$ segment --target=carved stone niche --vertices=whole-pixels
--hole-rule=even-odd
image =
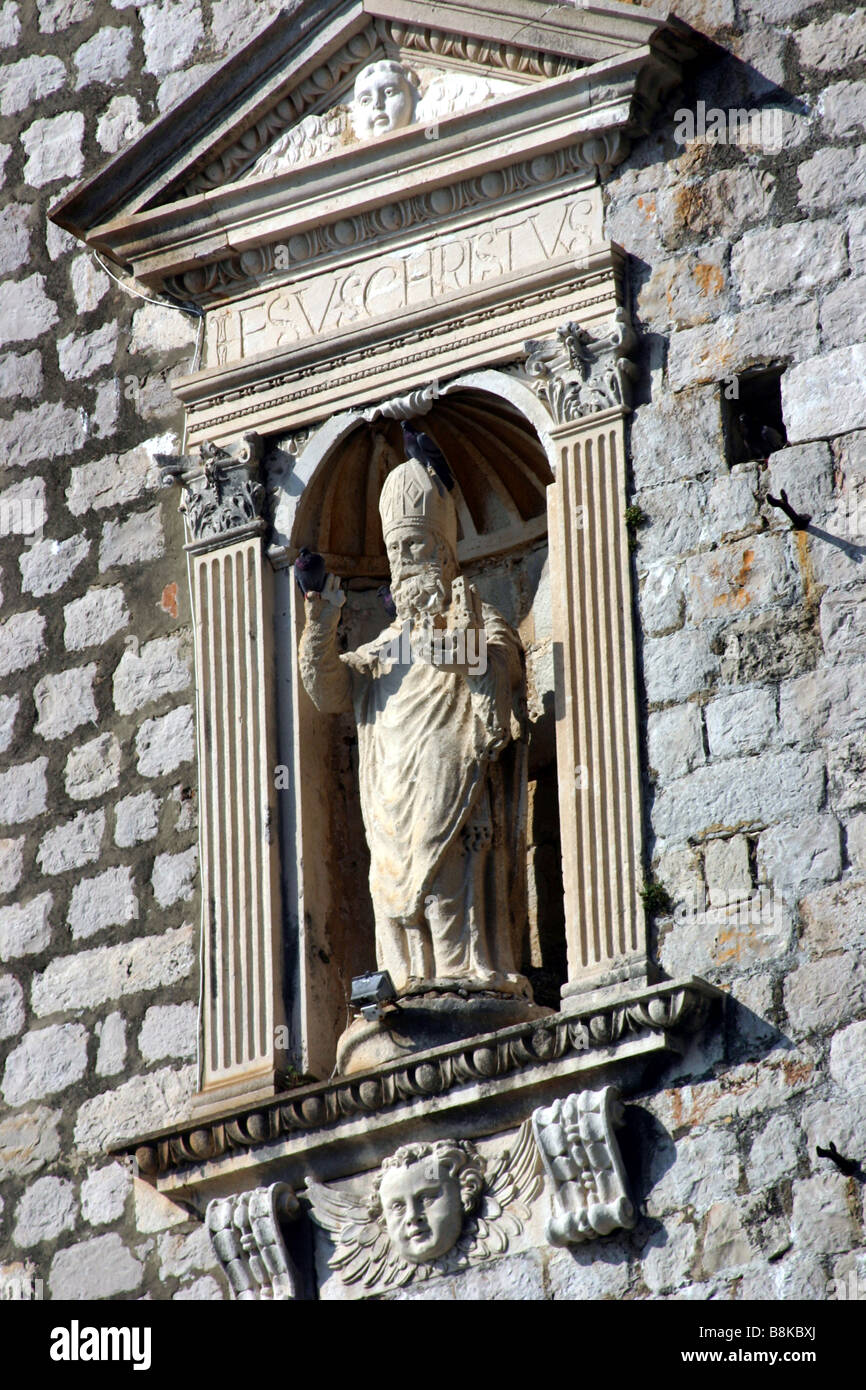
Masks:
[[[525,1124],[536,1108],[564,1107],[539,1133],[569,1230],[588,1229],[560,1167],[595,1173],[596,1202],[625,1223],[624,1194],[589,1155],[612,1140],[612,1109],[596,1137],[592,1112],[566,1108],[578,1077],[635,1092],[652,1060],[679,1050],[717,992],[698,981],[653,983],[640,895],[643,856],[629,551],[625,523],[625,434],[635,341],[624,304],[624,250],[602,239],[602,182],[675,84],[688,49],[683,26],[635,6],[579,7],[526,0],[420,5],[411,0],[312,0],[277,20],[101,172],[67,196],[52,217],[158,293],[197,303],[204,313],[204,363],[176,388],[187,409],[187,454],[163,461],[165,481],[182,485],[195,622],[203,916],[200,1090],[191,1114],[160,1135],[124,1139],[142,1174],[185,1201],[233,1200],[211,1214],[235,1291],[288,1288],[274,1231],[289,1208],[237,1194],[275,1184],[339,1183],[372,1170],[406,1144],[477,1143]],[[518,631],[527,660],[527,707],[514,743],[528,763],[529,805],[509,866],[515,892],[530,884],[517,961],[545,1007],[498,1023],[483,1001],[469,999],[462,1035],[401,1039],[399,1006],[382,1019],[393,1050],[351,1077],[334,1071],[352,977],[376,964],[351,722],[317,713],[301,683],[297,653],[304,609],[291,570],[301,546],[319,550],[347,593],[341,627],[350,651],[383,627],[377,592],[388,572],[378,506],[385,478],[404,460],[401,421],[421,422],[445,453],[455,479],[457,560],[465,580]]]

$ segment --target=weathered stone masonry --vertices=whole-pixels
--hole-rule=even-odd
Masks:
[[[636,530],[650,867],[674,903],[655,923],[658,958],[671,976],[698,973],[732,993],[724,1032],[667,1069],[655,1094],[632,1105],[623,1147],[643,1214],[635,1228],[578,1253],[530,1251],[412,1297],[828,1297],[828,1281],[866,1267],[861,1186],[815,1155],[816,1143],[861,1157],[866,1121],[866,771],[864,731],[866,484],[866,194],[865,11],[785,0],[685,2],[677,11],[725,50],[705,56],[608,184],[605,234],[628,251],[632,310],[643,352],[631,441],[633,500],[647,518]],[[191,656],[183,534],[175,496],[160,491],[154,455],[179,447],[183,425],[169,388],[195,354],[195,320],[132,298],[45,217],[46,207],[200,79],[278,6],[223,0],[144,4],[8,1],[0,6],[0,150],[5,196],[0,247],[0,516],[14,519],[44,498],[44,535],[34,540],[2,528],[0,883],[0,1147],[2,1272],[39,1275],[51,1297],[227,1297],[203,1227],[104,1155],[108,1142],[175,1122],[195,1087],[198,918]],[[779,365],[789,445],[768,460],[727,464],[722,385],[755,367]],[[676,110],[785,106],[784,147],[674,142]],[[765,499],[784,488],[814,529],[798,534]]]

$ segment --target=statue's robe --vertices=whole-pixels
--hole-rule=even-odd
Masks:
[[[398,622],[356,651],[340,655],[335,647],[339,610],[316,600],[309,604],[300,653],[301,675],[315,706],[326,712],[354,711],[358,732],[361,806],[371,859],[370,887],[376,921],[378,965],[391,971],[398,989],[411,979],[466,979],[480,986],[496,975],[491,987],[522,991],[526,983],[516,974],[515,955],[526,923],[521,917],[525,863],[525,744],[512,742],[521,732],[518,718],[523,688],[522,648],[516,633],[493,607],[482,605],[486,644],[486,671],[465,677],[415,658],[408,663],[395,660],[402,643]],[[416,937],[426,918],[427,944],[422,950]]]

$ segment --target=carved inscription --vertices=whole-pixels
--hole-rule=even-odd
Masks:
[[[581,260],[598,241],[598,202],[594,194],[583,194],[445,235],[338,270],[318,274],[208,313],[207,362],[212,367],[297,344],[375,318],[389,318],[440,299],[444,295],[474,289],[515,272],[568,259]]]

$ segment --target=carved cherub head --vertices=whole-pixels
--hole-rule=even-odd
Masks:
[[[351,110],[352,123],[356,137],[361,140],[372,139],[413,124],[420,95],[416,78],[397,62],[390,60],[379,60],[364,67],[356,79]]]
[[[363,1291],[378,1287],[391,1288],[449,1273],[506,1251],[528,1217],[528,1204],[540,1188],[539,1162],[529,1120],[519,1130],[515,1147],[488,1164],[470,1141],[453,1141],[405,1145],[384,1161],[367,1196],[343,1194],[310,1180],[306,1186],[315,1222],[333,1234],[336,1248],[329,1262],[346,1286],[359,1285]]]
[[[456,1244],[461,1234],[465,1217],[474,1211],[480,1199],[484,1181],[483,1162],[472,1144],[440,1141],[439,1143],[404,1146],[384,1162],[371,1197],[370,1215],[383,1218],[392,1246],[399,1256],[413,1264],[427,1263],[446,1255]]]

